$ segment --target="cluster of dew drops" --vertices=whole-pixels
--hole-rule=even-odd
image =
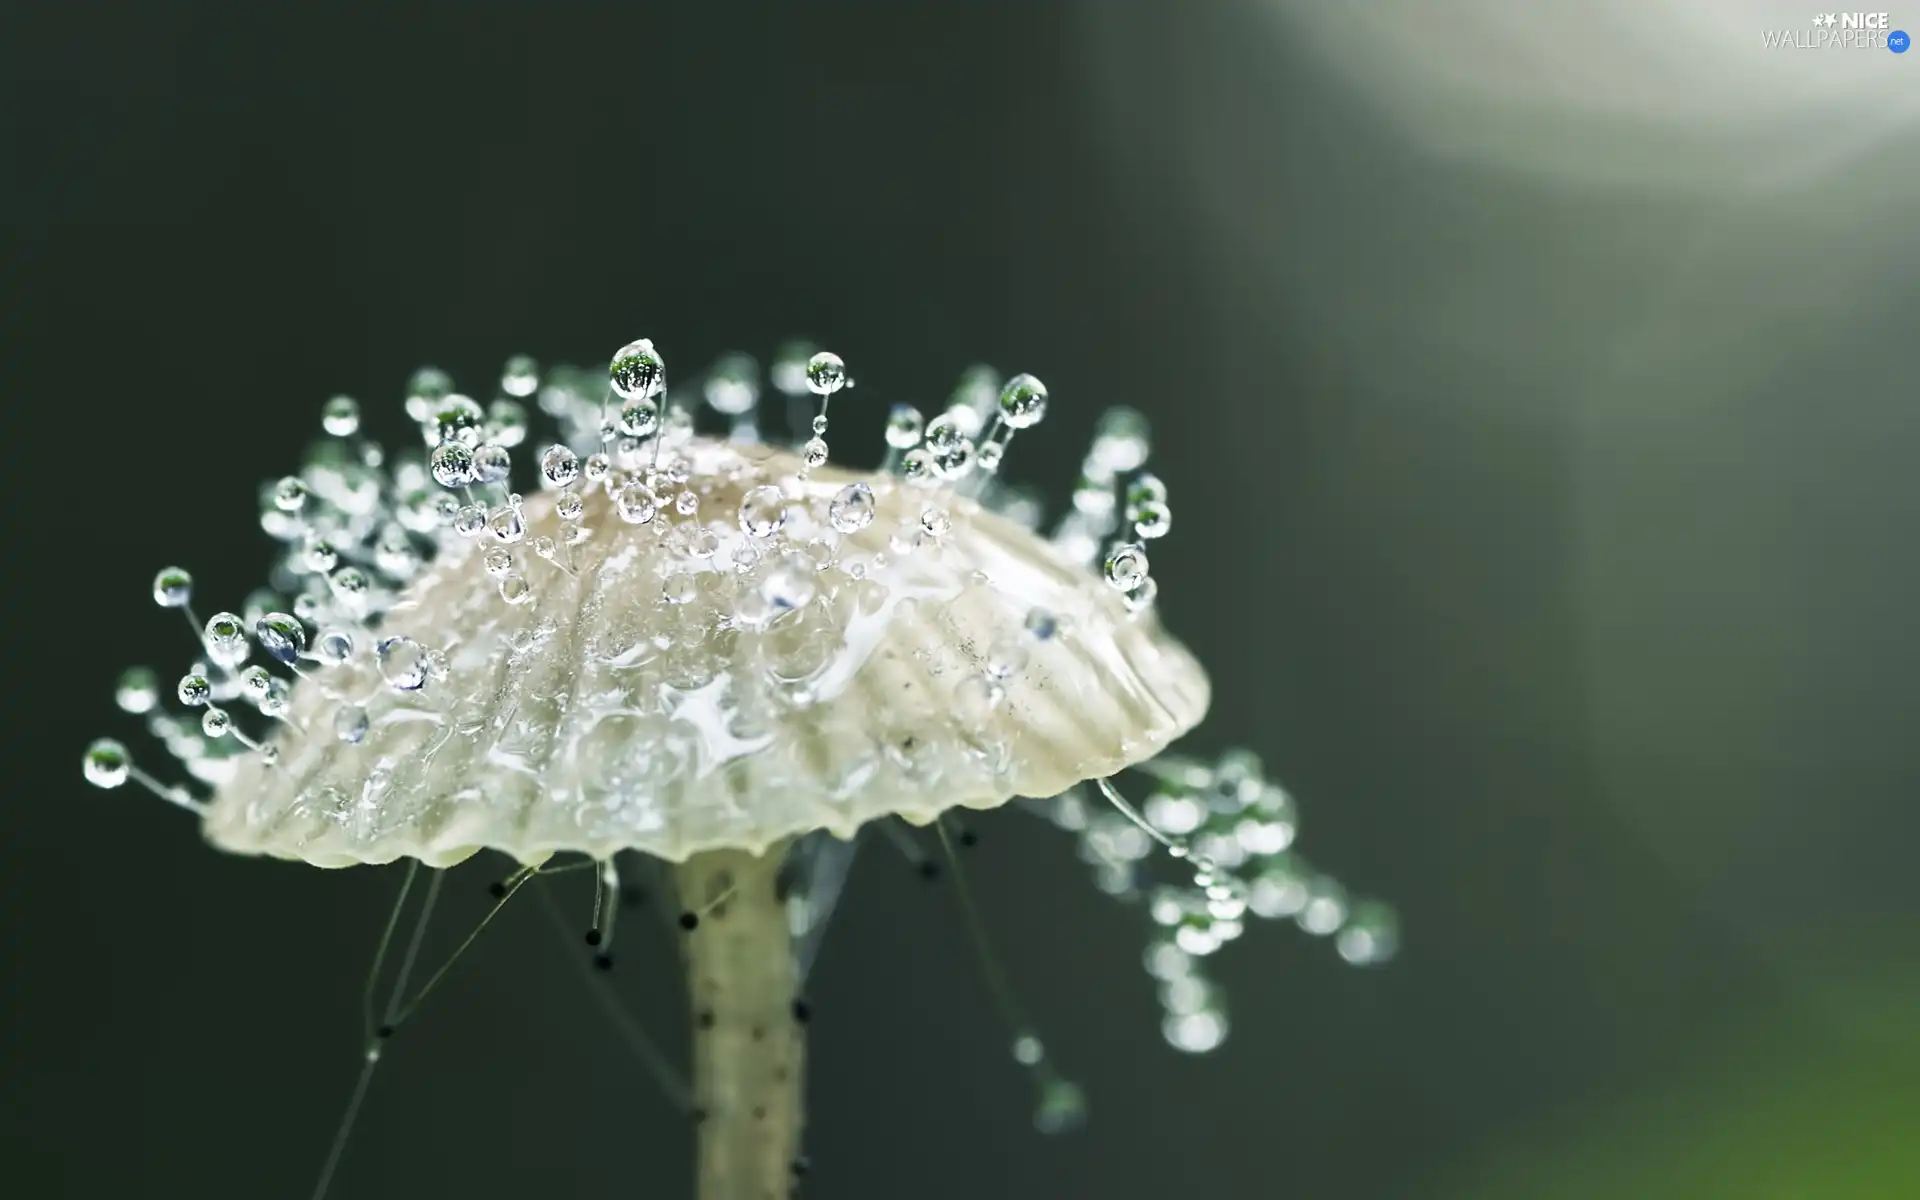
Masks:
[[[617,350],[605,374],[564,366],[544,370],[524,354],[507,360],[490,405],[460,393],[446,371],[424,366],[408,381],[404,410],[420,430],[420,449],[392,454],[364,434],[358,402],[336,395],[321,408],[323,433],[299,471],[261,486],[260,524],[283,545],[268,582],[235,611],[196,615],[192,577],[176,566],[154,577],[153,600],[184,615],[198,653],[172,690],[179,709],[165,708],[160,674],[143,665],[127,669],[116,690],[119,707],[138,715],[194,782],[218,787],[248,754],[276,762],[275,730],[288,737],[328,736],[355,745],[368,735],[368,710],[333,682],[335,667],[371,661],[385,687],[418,693],[447,675],[442,651],[406,636],[380,636],[381,617],[435,559],[464,542],[480,546],[486,572],[510,604],[531,600],[528,554],[566,571],[569,545],[587,539],[585,495],[601,489],[625,524],[646,524],[663,512],[693,518],[700,504],[682,459],[661,455],[663,443],[686,444],[699,420],[718,422],[733,445],[763,443],[762,372],[745,354],[725,355],[688,393],[668,394],[664,361],[648,339]],[[943,538],[952,525],[945,505],[959,495],[1036,529],[1042,508],[1030,492],[1001,483],[997,470],[1015,433],[1036,426],[1047,412],[1048,389],[1030,374],[1002,380],[988,368],[966,371],[945,407],[930,418],[910,404],[892,404],[885,423],[886,459],[880,470],[925,493],[918,520],[894,532],[889,547],[902,554]],[[1063,554],[1100,569],[1134,612],[1150,607],[1156,592],[1143,546],[1170,528],[1165,486],[1145,471],[1148,428],[1137,412],[1117,407],[1102,416],[1067,513],[1051,535]],[[785,420],[807,472],[828,462],[829,402],[854,382],[838,355],[790,342],[763,377],[787,404]],[[528,441],[532,404],[559,432],[534,458],[540,485],[551,490],[564,535],[529,537],[520,494],[512,489],[515,449]],[[205,803],[186,784],[161,782],[139,768],[122,742],[100,738],[85,753],[85,776],[103,788],[134,782],[185,808]],[[734,516],[750,540],[778,533],[789,503],[780,486],[747,490]],[[854,481],[831,498],[828,521],[842,535],[866,529],[878,510],[872,486]],[[293,681],[306,680],[338,701],[330,730],[306,730],[292,712]],[[804,602],[812,583],[802,563],[769,573],[767,587],[745,592],[778,608]],[[1035,611],[1025,631],[1044,640],[1056,627],[1052,614]]]
[[[1389,905],[1374,899],[1353,900],[1338,880],[1312,867],[1293,848],[1298,830],[1298,808],[1290,793],[1266,775],[1257,755],[1234,748],[1211,764],[1179,755],[1162,755],[1136,768],[1153,782],[1150,794],[1132,819],[1107,781],[1096,783],[1114,803],[1089,800],[1084,786],[1036,804],[1044,816],[1077,836],[1080,855],[1092,868],[1096,885],[1110,895],[1144,904],[1154,930],[1142,963],[1156,983],[1163,1013],[1162,1034],[1171,1046],[1194,1054],[1217,1049],[1228,1037],[1229,1022],[1224,992],[1209,976],[1204,961],[1244,933],[1249,918],[1290,919],[1308,935],[1333,938],[1339,957],[1356,966],[1378,965],[1391,959],[1399,947],[1398,916]],[[1193,867],[1191,887],[1152,881],[1145,867],[1161,846]]]
[[[404,410],[420,429],[421,450],[393,455],[363,434],[358,403],[342,395],[322,406],[323,432],[300,471],[261,487],[260,525],[284,546],[269,581],[237,611],[196,616],[191,576],[174,566],[156,574],[153,601],[184,614],[199,653],[174,688],[178,711],[163,709],[161,677],[149,667],[128,668],[115,691],[121,709],[139,715],[192,780],[214,787],[230,778],[244,754],[277,759],[273,730],[358,744],[368,733],[367,709],[330,683],[330,669],[371,658],[383,687],[417,693],[447,675],[442,652],[408,637],[380,636],[380,617],[439,555],[464,543],[480,545],[484,568],[505,601],[524,604],[532,594],[524,552],[566,571],[569,545],[587,538],[585,495],[602,490],[622,523],[644,525],[663,512],[692,518],[700,508],[683,460],[661,454],[662,443],[687,441],[699,420],[719,424],[736,446],[768,441],[760,366],[744,354],[723,356],[689,393],[668,393],[664,360],[645,338],[616,351],[606,375],[567,366],[542,371],[529,356],[508,359],[488,406],[458,392],[445,371],[424,366],[409,379]],[[1194,1053],[1216,1048],[1228,1033],[1223,1003],[1199,962],[1242,931],[1246,916],[1290,917],[1311,934],[1335,936],[1340,955],[1357,964],[1384,961],[1398,944],[1393,912],[1377,902],[1350,903],[1340,886],[1289,852],[1296,822],[1291,799],[1242,751],[1209,766],[1168,756],[1140,768],[1155,781],[1143,815],[1162,837],[1075,791],[1042,803],[1054,823],[1074,832],[1104,891],[1144,901],[1158,930],[1145,962],[1160,986],[1166,1040]],[[1037,378],[972,367],[932,418],[908,403],[889,407],[881,472],[925,493],[918,519],[893,532],[890,549],[906,554],[947,534],[951,498],[961,496],[1036,530],[1044,517],[1037,496],[998,477],[1011,438],[1044,418],[1049,392]],[[1158,594],[1145,547],[1172,528],[1165,484],[1145,469],[1151,446],[1145,418],[1124,407],[1101,415],[1065,513],[1049,533],[1059,554],[1101,572],[1132,612],[1149,610]],[[831,399],[854,383],[839,356],[792,342],[774,358],[765,380],[786,403],[784,421],[806,472],[828,463]],[[552,491],[564,536],[528,538],[521,495],[511,489],[515,450],[529,439],[532,401],[560,433],[534,457],[540,485]],[[139,768],[122,742],[101,738],[85,752],[86,779],[108,789],[131,781],[180,806],[200,810],[205,801],[184,784],[162,782]],[[734,517],[749,539],[778,533],[789,501],[778,485],[747,490]],[[869,483],[850,482],[830,499],[828,524],[849,536],[873,523],[878,503]],[[293,679],[307,680],[338,699],[331,730],[300,727],[290,710]],[[1192,887],[1151,886],[1141,868],[1158,841],[1191,862]],[[784,607],[807,601],[805,562],[742,594]],[[1043,641],[1057,633],[1056,617],[1039,609],[1027,615],[1023,632]],[[1018,648],[990,655],[988,676],[1018,670]]]

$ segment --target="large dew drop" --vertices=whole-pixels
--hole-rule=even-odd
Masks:
[[[829,506],[829,520],[833,527],[842,534],[854,534],[870,525],[874,518],[877,504],[872,488],[864,482],[856,482],[846,486],[834,497]]]

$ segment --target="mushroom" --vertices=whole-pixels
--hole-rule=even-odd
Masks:
[[[198,720],[158,712],[158,677],[136,668],[118,690],[211,794],[154,780],[110,739],[88,750],[86,777],[105,788],[133,781],[198,814],[217,848],[335,867],[403,861],[443,869],[487,849],[521,863],[501,902],[561,855],[582,855],[616,886],[615,856],[631,851],[668,865],[683,906],[703,1200],[783,1195],[800,1157],[804,945],[819,922],[797,918],[794,872],[819,871],[818,839],[851,840],[871,823],[937,824],[948,811],[1047,801],[1118,890],[1135,887],[1130,866],[1155,843],[1190,862],[1196,887],[1154,899],[1154,919],[1181,932],[1148,959],[1168,991],[1168,1040],[1192,1050],[1217,1044],[1226,1027],[1191,961],[1236,934],[1249,903],[1281,913],[1293,898],[1270,872],[1244,882],[1230,871],[1280,856],[1292,838],[1291,801],[1243,760],[1218,770],[1158,755],[1205,715],[1207,675],[1158,622],[1145,544],[1170,528],[1165,487],[1145,472],[1145,425],[1123,409],[1102,421],[1068,517],[1049,539],[1032,529],[1032,507],[997,474],[1010,440],[1045,416],[1049,394],[1036,378],[969,376],[954,404],[931,420],[898,405],[886,420],[887,462],[875,473],[830,464],[830,402],[854,382],[835,354],[789,354],[772,376],[802,415],[792,451],[760,440],[757,373],[733,357],[708,376],[703,398],[732,424],[725,435],[698,434],[689,407],[667,403],[665,361],[645,338],[614,354],[603,390],[582,373],[511,360],[491,408],[456,393],[445,373],[423,368],[408,389],[425,454],[395,463],[359,434],[358,405],[338,397],[322,413],[331,440],[304,469],[264,490],[261,523],[288,548],[276,580],[295,595],[197,619],[190,575],[171,567],[155,578],[155,602],[185,612],[201,653],[175,693]],[[1071,1124],[1079,1092],[1052,1074],[1038,1038],[1020,1029],[1014,1053],[1042,1081],[1041,1124]],[[511,491],[512,449],[526,440],[535,396],[560,433],[535,456],[542,490]],[[1322,881],[1295,871],[1302,925],[1330,933],[1346,924],[1345,894],[1305,895]],[[1110,777],[1139,766],[1159,781],[1143,813],[1122,797]],[[1113,806],[1099,821],[1072,807],[1089,781]],[[404,1007],[382,1024],[369,1012],[368,1073]],[[1391,951],[1390,923],[1367,922],[1367,960]]]

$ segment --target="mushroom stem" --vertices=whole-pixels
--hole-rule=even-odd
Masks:
[[[798,979],[785,905],[776,888],[776,871],[785,848],[776,846],[764,859],[738,851],[714,851],[696,855],[674,870],[682,905],[700,919],[685,935],[685,955],[693,1018],[693,1082],[698,1112],[697,1200],[788,1200],[794,1186],[803,1113],[804,1013],[796,998]]]

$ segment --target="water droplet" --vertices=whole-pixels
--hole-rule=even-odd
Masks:
[[[1136,544],[1122,543],[1115,546],[1109,553],[1105,562],[1105,576],[1110,584],[1121,591],[1130,592],[1139,587],[1148,576],[1149,564],[1143,548]]]
[[[1045,414],[1048,397],[1047,388],[1031,374],[1019,374],[1010,379],[1000,393],[999,402],[1002,420],[1013,429],[1026,429],[1039,423]]]
[[[877,502],[872,488],[863,481],[846,485],[834,498],[829,505],[829,519],[834,528],[842,534],[854,534],[870,525],[876,513]]]
[[[629,402],[620,411],[618,427],[621,432],[633,438],[643,438],[651,436],[658,428],[658,415],[651,400]]]
[[[532,597],[530,585],[523,575],[509,574],[500,580],[498,587],[500,595],[507,603],[517,605],[529,602]]]
[[[339,556],[337,549],[331,542],[318,538],[308,540],[303,555],[307,571],[319,574],[327,574],[338,564]]]
[[[954,409],[950,410],[933,419],[925,428],[926,446],[937,453],[949,450],[966,440],[968,435]]]
[[[997,471],[1004,457],[1005,451],[1005,443],[1000,441],[989,441],[977,447],[976,460],[980,469],[991,474]]]
[[[191,598],[193,580],[187,571],[177,567],[167,567],[158,572],[154,579],[152,592],[155,603],[162,607],[175,608],[187,606]]]
[[[1151,607],[1157,599],[1159,587],[1157,580],[1149,576],[1140,581],[1133,589],[1124,593],[1123,599],[1127,612],[1138,613]]]
[[[963,439],[946,448],[936,451],[933,458],[933,466],[936,474],[943,479],[957,479],[973,468],[975,457],[975,447],[973,442]]]
[[[487,515],[486,511],[482,506],[475,504],[457,506],[451,526],[460,537],[478,537],[486,529]]]
[[[348,631],[337,628],[331,628],[321,631],[315,641],[315,652],[322,662],[332,665],[339,665],[347,661],[352,657],[355,643],[352,636]]]
[[[609,370],[610,380],[614,389],[624,400],[645,400],[653,396],[664,385],[664,363],[648,338],[634,341],[621,348],[613,357]]]
[[[483,558],[483,567],[487,573],[498,578],[510,573],[513,567],[513,558],[510,552],[502,548],[495,548],[486,552]]]
[[[946,509],[936,506],[932,506],[923,510],[920,517],[921,528],[930,536],[936,538],[944,537],[951,529],[951,518]]]
[[[539,372],[537,362],[531,357],[523,354],[510,357],[504,365],[500,385],[501,391],[510,396],[523,398],[534,394],[539,386]]]
[[[728,354],[717,362],[710,371],[703,390],[704,397],[708,405],[721,414],[737,416],[753,411],[758,401],[758,368],[754,360],[743,354]]]
[[[335,713],[333,720],[333,729],[336,739],[349,744],[359,744],[364,740],[369,728],[369,716],[365,708],[357,704],[342,705]]]
[[[675,509],[681,516],[692,516],[697,513],[699,505],[699,498],[693,491],[682,491],[675,499]]]
[[[203,715],[201,722],[202,731],[209,738],[221,738],[231,731],[233,723],[231,715],[222,709],[210,707]]]
[[[641,482],[634,481],[621,486],[614,494],[616,510],[623,521],[632,524],[646,524],[655,516],[658,506],[657,496]]]
[[[100,788],[115,788],[125,784],[131,773],[131,759],[124,745],[115,740],[102,738],[90,743],[83,760],[83,771],[88,782]]]
[[[1150,428],[1145,418],[1136,411],[1126,408],[1113,408],[1104,413],[1098,423],[1090,458],[1110,474],[1135,470],[1145,463],[1150,450]]]
[[[1197,1054],[1210,1052],[1223,1043],[1227,1033],[1227,1025],[1224,1015],[1216,1010],[1205,1009],[1183,1014],[1169,1014],[1163,1022],[1163,1034],[1170,1045],[1185,1052]]]
[[[400,636],[381,639],[376,648],[378,668],[384,680],[394,689],[404,691],[419,690],[427,680],[429,669],[427,650],[412,638]]]
[[[1024,1033],[1015,1038],[1012,1049],[1013,1056],[1018,1063],[1027,1066],[1034,1066],[1041,1062],[1045,1055],[1044,1046],[1040,1039],[1030,1033]]]
[[[209,656],[215,662],[226,667],[235,666],[246,658],[248,651],[245,635],[246,631],[242,618],[235,614],[223,611],[212,616],[204,625],[203,640]]]
[[[699,560],[709,559],[718,552],[720,545],[719,536],[713,529],[700,528],[688,535],[686,543],[688,554]]]
[[[212,697],[212,688],[210,682],[205,675],[195,672],[183,676],[177,685],[177,697],[182,704],[192,708],[208,703]]]
[[[935,471],[933,454],[923,447],[910,450],[902,457],[901,466],[903,478],[910,484],[921,487],[930,487],[939,483],[939,477]]]
[[[479,446],[473,453],[471,470],[474,482],[487,485],[501,483],[510,476],[512,463],[511,455],[504,446],[489,442]]]
[[[125,669],[116,685],[115,696],[117,705],[124,711],[131,714],[142,714],[151,711],[158,702],[159,694],[159,684],[156,674],[149,668],[136,666]]]
[[[811,356],[806,367],[807,387],[815,393],[829,396],[844,386],[845,380],[844,364],[840,357],[830,352],[822,351]]]
[[[1326,936],[1340,929],[1348,917],[1349,908],[1345,889],[1335,880],[1326,876],[1316,876],[1308,881],[1306,903],[1295,916],[1296,924],[1305,932],[1318,936]]]
[[[1167,502],[1168,496],[1168,489],[1162,480],[1150,473],[1141,473],[1131,480],[1126,490],[1126,500],[1130,510],[1142,505]]]
[[[510,504],[494,512],[488,520],[488,528],[493,537],[499,541],[507,543],[516,543],[524,537],[525,529],[523,514],[517,506]]]
[[[266,668],[257,664],[247,668],[240,673],[239,680],[242,693],[256,703],[268,694],[273,678]]]
[[[760,585],[761,594],[771,611],[768,615],[773,616],[805,607],[817,593],[816,575],[817,565],[809,556],[798,552],[782,554],[772,565]]]
[[[255,638],[270,657],[287,664],[295,663],[306,647],[306,634],[301,622],[291,615],[280,612],[270,612],[261,617],[254,627]]]
[[[472,451],[458,442],[450,441],[438,445],[432,453],[430,469],[433,477],[441,486],[452,489],[463,488],[474,481],[474,456]]]
[[[437,367],[423,366],[414,372],[407,386],[407,412],[412,419],[423,423],[429,419],[439,401],[451,393],[454,383],[450,375]]]
[[[302,480],[294,476],[287,476],[280,479],[273,490],[273,502],[276,508],[282,512],[293,513],[300,511],[305,504],[308,496],[308,488]]]
[[[806,465],[810,468],[816,468],[824,464],[828,460],[829,450],[827,442],[817,436],[807,442],[803,448],[803,458]]]
[[[887,444],[894,449],[909,450],[918,444],[924,432],[925,422],[923,415],[914,407],[903,404],[894,404],[890,410],[885,433]]]
[[[580,520],[584,512],[584,502],[579,493],[568,490],[560,493],[555,502],[555,512],[560,519],[571,522]]]
[[[667,577],[662,586],[663,596],[668,603],[678,605],[689,603],[694,599],[697,591],[697,583],[693,574],[681,572]]]
[[[611,470],[611,459],[604,453],[597,452],[589,455],[584,464],[584,476],[590,482],[597,482],[606,479]]]
[[[580,464],[577,456],[568,446],[556,444],[548,447],[541,455],[540,470],[543,478],[551,487],[562,488],[572,484],[580,475]]]
[[[770,537],[781,529],[786,519],[786,499],[779,486],[765,485],[749,490],[743,497],[740,505],[739,520],[742,529],[752,537],[761,538]]]
[[[1135,531],[1141,538],[1151,540],[1163,537],[1171,530],[1171,508],[1163,502],[1150,501],[1132,506],[1130,516],[1135,525]]]
[[[431,439],[437,443],[455,443],[471,449],[480,444],[485,415],[479,404],[467,396],[455,394],[443,398],[435,408]]]
[[[1399,946],[1398,918],[1391,908],[1377,901],[1365,901],[1355,906],[1352,915],[1336,939],[1336,947],[1343,960],[1358,966],[1379,964],[1393,957]]]
[[[371,593],[371,579],[360,567],[350,565],[336,570],[327,580],[333,599],[349,614],[356,617],[364,615],[369,605]]]
[[[322,427],[328,434],[339,437],[348,437],[357,432],[360,424],[360,415],[358,403],[350,397],[341,395],[327,401],[322,410]]]

